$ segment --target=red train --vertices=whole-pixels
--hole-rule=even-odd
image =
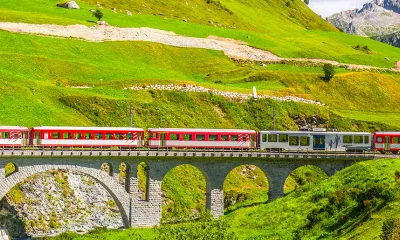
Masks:
[[[187,148],[220,149],[254,149],[259,148],[258,133],[253,130],[227,129],[208,129],[152,128],[148,129],[148,133],[147,144],[145,144],[145,130],[141,128],[107,127],[48,127],[44,126],[31,128],[15,126],[0,126],[0,147],[14,147],[12,148],[31,146],[38,147],[114,147],[139,148],[143,147],[154,148]],[[371,149],[381,152],[391,152],[395,154],[399,153],[400,149],[400,132],[376,132],[371,135]]]

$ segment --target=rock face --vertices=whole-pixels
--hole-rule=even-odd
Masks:
[[[21,183],[8,193],[6,197],[8,202],[14,209],[18,217],[25,225],[25,231],[27,235],[32,236],[54,235],[65,231],[82,232],[86,232],[98,227],[118,228],[123,226],[122,219],[117,206],[109,193],[99,184],[89,177],[76,173],[64,171],[54,171],[52,172],[46,172],[28,179]]]
[[[400,32],[400,0],[373,0],[372,2],[364,4],[362,8],[340,12],[329,17],[328,21],[338,28],[347,33],[361,35],[359,36],[373,37],[386,36],[387,43],[393,43],[390,36],[394,33]]]
[[[80,9],[79,5],[74,1],[67,1],[69,2],[61,3],[57,4],[57,6],[70,9]]]

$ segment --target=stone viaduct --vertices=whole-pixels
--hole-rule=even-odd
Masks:
[[[4,197],[15,185],[36,174],[51,170],[68,170],[85,174],[95,179],[111,194],[119,208],[125,227],[152,226],[159,224],[161,219],[162,199],[161,184],[165,175],[176,166],[187,164],[197,167],[203,174],[206,180],[206,206],[216,219],[224,214],[223,183],[229,172],[240,165],[255,165],[263,171],[267,177],[269,185],[269,201],[284,196],[284,183],[290,173],[299,167],[307,165],[313,165],[323,169],[329,177],[336,172],[358,161],[374,159],[376,156],[366,155],[332,155],[280,154],[253,152],[185,152],[147,151],[128,151],[124,152],[114,151],[46,151],[19,150],[6,152],[0,150],[0,199]],[[147,195],[146,200],[140,200],[138,196],[138,183],[137,168],[142,161],[148,165],[147,176]],[[119,167],[121,163],[125,163],[127,168],[124,186],[119,183]],[[9,163],[13,163],[17,169],[11,174],[5,177],[5,166]],[[110,173],[100,170],[102,163],[108,163],[110,167]]]

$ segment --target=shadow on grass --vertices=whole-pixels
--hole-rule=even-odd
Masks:
[[[228,208],[228,209],[224,211],[224,214],[229,214],[239,209],[240,209],[256,206],[266,204],[268,203],[268,199],[267,201],[261,202],[256,202],[251,204],[245,205],[240,205],[238,204],[235,208],[231,209]]]

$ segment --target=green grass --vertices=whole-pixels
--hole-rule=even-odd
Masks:
[[[104,19],[113,25],[124,27],[149,27],[172,31],[183,35],[201,37],[212,35],[236,39],[248,42],[252,46],[268,50],[282,57],[301,58],[321,58],[334,60],[347,63],[354,63],[384,67],[393,67],[396,61],[400,59],[400,51],[396,48],[370,39],[339,33],[305,6],[300,0],[293,1],[291,7],[286,7],[286,2],[281,0],[253,0],[249,2],[235,1],[221,1],[222,5],[231,10],[234,14],[229,14],[224,10],[212,4],[207,4],[199,0],[192,3],[198,2],[199,9],[189,9],[180,2],[172,1],[166,6],[155,1],[149,3],[148,13],[158,14],[165,9],[172,9],[169,5],[178,6],[174,15],[178,19],[168,18],[164,21],[163,16],[158,16],[136,13],[132,16],[128,16],[124,13],[114,13],[109,10],[104,9],[105,15]],[[81,10],[69,10],[56,7],[56,0],[39,1],[21,0],[4,2],[0,8],[0,21],[25,22],[34,23],[77,24],[94,25],[88,21],[94,20],[89,10],[95,8],[95,5],[89,5],[79,1]],[[236,29],[227,29],[220,27],[208,26],[208,21],[211,16],[218,18],[222,22],[234,22],[238,25]],[[131,2],[124,4],[120,3],[122,9],[133,9],[140,11],[136,6],[141,2]],[[374,53],[369,54],[353,49],[355,45],[368,46]],[[185,22],[179,19],[193,19],[193,22]],[[211,12],[207,12],[206,7],[211,7]],[[387,56],[391,61],[385,60]],[[89,4],[95,2],[90,0]],[[113,2],[106,4],[112,5]]]

